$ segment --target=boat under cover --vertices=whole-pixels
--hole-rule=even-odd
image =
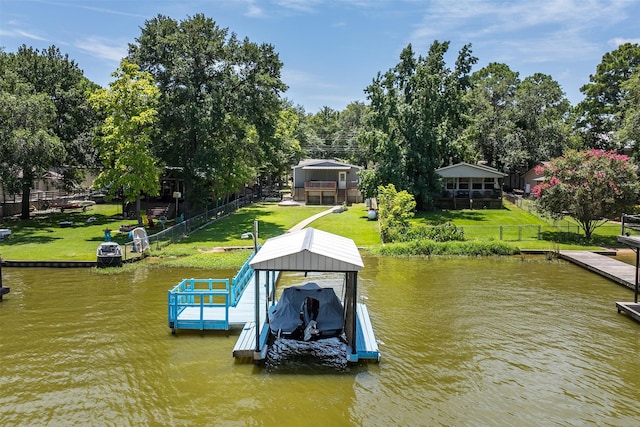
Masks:
[[[277,336],[308,341],[314,339],[333,337],[341,335],[344,327],[344,311],[342,303],[332,288],[323,288],[313,281],[300,286],[292,286],[284,289],[278,303],[270,313],[269,322],[272,333]]]

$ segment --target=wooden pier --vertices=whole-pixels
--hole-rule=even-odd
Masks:
[[[252,274],[248,276],[236,301],[233,300],[234,291],[229,288],[228,280],[202,279],[184,279],[180,284],[170,291],[168,296],[169,312],[169,326],[174,334],[178,329],[217,330],[227,330],[236,326],[243,326],[255,320],[255,280]],[[261,294],[260,307],[266,307],[266,296]],[[260,272],[264,284],[267,272]]]
[[[559,257],[596,273],[614,282],[633,290],[635,289],[636,268],[631,265],[602,254],[590,251],[582,250],[560,250]]]
[[[639,285],[640,249],[640,237],[624,235],[618,236],[618,241],[630,247],[636,254],[636,261],[635,266],[616,260],[604,255],[588,251],[560,251],[560,257],[597,273],[621,285],[633,290],[635,295],[634,302],[616,302],[616,306],[618,313],[624,312],[640,323],[640,304],[638,303]]]
[[[0,301],[4,300],[3,299],[3,295],[6,294],[8,294],[10,292],[10,288],[9,287],[5,287],[3,286],[2,271],[2,260],[0,257]]]
[[[632,317],[636,321],[640,322],[640,304],[629,302],[616,302],[617,311],[619,313],[623,312]]]

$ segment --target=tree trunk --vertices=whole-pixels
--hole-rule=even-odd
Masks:
[[[136,214],[138,222],[138,226],[143,226],[143,223],[140,212],[141,212],[141,199],[139,194],[136,198]]]
[[[22,204],[21,219],[30,219],[30,192],[31,182],[23,184],[22,189]]]

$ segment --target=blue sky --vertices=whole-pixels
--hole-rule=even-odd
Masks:
[[[103,86],[107,86],[122,57],[126,55],[128,43],[134,43],[146,21],[160,13],[179,21],[201,12],[221,26],[252,42],[273,44],[283,63],[282,79],[290,87],[285,96],[312,114],[325,106],[341,111],[352,101],[366,102],[364,91],[378,72],[385,72],[397,64],[401,50],[411,43],[416,53],[426,55],[429,45],[435,40],[451,42],[447,64],[453,66],[457,53],[464,44],[471,43],[474,55],[480,59],[474,71],[492,62],[505,63],[524,78],[538,71],[550,75],[559,82],[573,105],[583,98],[579,89],[595,71],[603,55],[625,42],[640,43],[640,0],[517,0],[507,1],[485,0],[105,0],[0,0],[0,46],[12,53],[22,44],[40,49],[55,45],[77,63],[89,79]]]

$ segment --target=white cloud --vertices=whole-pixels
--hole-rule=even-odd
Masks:
[[[413,35],[418,38],[421,34],[445,33],[455,29],[468,34],[502,34],[516,31],[521,32],[533,27],[582,29],[587,26],[594,27],[610,25],[626,17],[625,8],[632,3],[625,1],[591,0],[562,0],[497,2],[486,0],[459,0],[453,6],[448,0],[439,0],[432,3],[423,11],[424,19]],[[482,28],[478,28],[478,23],[482,23]]]
[[[255,1],[251,0],[249,0],[245,3],[247,3],[247,9],[244,15],[251,18],[260,18],[264,16],[265,16],[264,10],[260,7],[256,5]]]
[[[110,8],[105,8],[88,5],[77,2],[51,1],[47,0],[40,0],[39,3],[47,4],[58,7],[65,7],[70,8],[83,9],[101,13],[102,14],[107,14],[125,16],[141,18],[146,18],[147,16],[143,14],[127,12],[122,10]]]
[[[436,0],[424,8],[422,22],[416,26],[410,37],[410,42],[419,46],[430,42],[434,39],[449,40],[453,37],[457,42],[468,43],[490,47],[508,57],[513,57],[519,54],[526,55],[526,62],[546,62],[580,57],[598,51],[594,38],[602,30],[613,27],[621,20],[628,18],[628,8],[633,5],[633,0],[559,0],[499,2],[488,0],[459,0],[454,5],[446,0]]]
[[[283,8],[292,10],[300,12],[309,13],[316,11],[316,7],[322,4],[322,0],[275,0],[274,3],[278,6]]]
[[[640,38],[624,38],[616,37],[618,38],[610,39],[608,43],[616,48],[623,44],[628,43],[636,44],[640,44]]]
[[[116,44],[107,44],[104,40],[97,37],[89,37],[84,39],[76,40],[73,44],[76,48],[85,52],[95,57],[107,60],[114,63],[119,64],[122,58],[123,58],[127,55],[128,47],[127,41]]]
[[[0,35],[4,37],[21,38],[25,38],[33,40],[44,41],[48,41],[48,39],[42,36],[26,31],[18,29],[14,29],[10,30],[0,29]]]

